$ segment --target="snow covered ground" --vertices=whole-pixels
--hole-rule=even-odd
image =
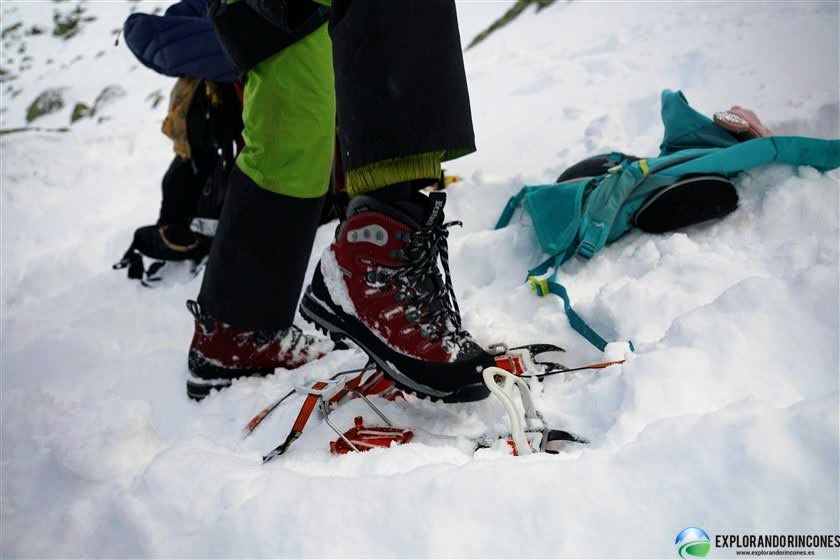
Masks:
[[[109,268],[129,243],[134,227],[155,221],[160,181],[172,151],[159,130],[166,102],[152,109],[155,93],[167,94],[172,82],[138,65],[112,35],[131,10],[152,11],[161,2],[81,2],[95,19],[68,41],[50,35],[54,10],[70,11],[76,4],[3,0],[0,29],[25,24],[2,38],[2,129],[25,126],[26,106],[47,87],[63,87],[64,109],[31,122],[38,130],[3,134],[0,212],[2,303],[2,455],[0,483],[0,557],[419,557],[676,557],[674,537],[691,524],[714,534],[836,534],[840,532],[838,202],[839,173],[775,166],[744,173],[737,181],[741,207],[722,221],[663,236],[631,234],[586,263],[568,263],[562,274],[578,311],[600,329],[637,344],[626,365],[545,380],[537,400],[553,424],[590,438],[591,444],[554,456],[512,457],[497,449],[476,452],[431,441],[337,458],[328,453],[329,428],[314,422],[286,455],[263,467],[259,457],[284,438],[297,411],[294,404],[274,414],[246,441],[241,428],[254,413],[295,384],[364,363],[358,351],[342,351],[292,372],[241,382],[197,405],[185,397],[186,353],[193,327],[182,302],[196,295],[200,282],[148,291]],[[452,271],[466,325],[481,342],[551,342],[566,347],[569,366],[604,358],[570,329],[557,300],[535,298],[522,282],[524,271],[542,258],[535,236],[524,221],[497,232],[491,229],[507,198],[524,184],[548,182],[581,157],[616,149],[644,155],[656,154],[661,132],[658,97],[661,88],[682,89],[694,107],[708,114],[739,103],[754,109],[776,132],[840,137],[838,2],[615,3],[560,0],[539,14],[530,11],[465,55],[479,151],[447,167],[466,179],[451,190],[447,214],[465,222],[451,237]],[[477,404],[377,403],[399,423],[451,434],[476,435],[505,426],[500,406],[490,400]],[[465,43],[509,6],[510,2],[466,2],[458,4]],[[68,126],[75,101],[90,105],[109,84],[117,93],[67,132],[43,131]],[[335,422],[347,427],[364,408],[355,400],[335,413]],[[333,228],[325,225],[317,236],[315,255],[328,243]],[[734,549],[713,548],[709,557],[733,557]],[[837,557],[837,549],[816,549],[816,556]],[[34,24],[48,30],[40,35],[23,34]]]

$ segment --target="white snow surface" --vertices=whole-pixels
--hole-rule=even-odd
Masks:
[[[736,180],[741,206],[723,220],[664,235],[630,234],[586,263],[570,262],[561,272],[578,312],[617,340],[633,339],[637,348],[624,365],[548,379],[537,388],[537,402],[553,425],[587,437],[591,443],[557,455],[512,457],[499,447],[473,453],[462,446],[430,441],[346,456],[329,455],[329,428],[315,419],[287,454],[264,466],[259,458],[285,437],[297,412],[296,401],[278,410],[247,440],[241,430],[251,416],[294,385],[364,363],[359,351],[339,351],[297,370],[239,382],[197,405],[185,396],[186,354],[193,326],[183,301],[196,295],[201,281],[149,290],[109,269],[129,243],[134,228],[154,221],[171,146],[159,131],[167,101],[153,109],[147,96],[158,89],[166,96],[173,81],[140,66],[112,35],[132,9],[148,12],[165,3],[144,1],[82,3],[98,18],[67,42],[46,33],[26,38],[27,46],[4,38],[0,65],[16,77],[3,83],[2,128],[23,127],[26,106],[46,87],[65,87],[66,108],[31,123],[40,129],[66,127],[74,101],[90,102],[109,83],[126,91],[93,119],[78,121],[68,132],[30,131],[2,135],[2,364],[1,557],[677,557],[673,539],[684,526],[700,526],[710,534],[837,534],[840,526],[838,435],[838,174],[776,165],[746,172]],[[575,160],[608,150],[655,156],[663,128],[658,116],[661,88],[683,89],[693,106],[707,114],[738,104],[753,108],[772,130],[838,138],[838,4],[834,2],[559,2],[537,14],[533,9],[465,55],[479,152],[446,166],[466,179],[451,189],[447,217],[465,222],[450,238],[452,272],[466,327],[482,342],[552,342],[565,347],[568,367],[623,355],[615,348],[604,357],[570,329],[559,300],[535,298],[523,281],[525,271],[544,257],[525,218],[498,232],[492,228],[506,200],[524,184],[549,182]],[[413,400],[376,403],[399,424],[470,437],[506,427],[500,404],[444,405]],[[3,0],[2,29],[21,21],[51,29],[53,11],[76,5]],[[511,2],[458,4],[464,43],[507,8]],[[333,413],[336,424],[348,427],[366,408],[355,400]],[[335,229],[329,224],[319,230],[310,269]],[[709,557],[732,557],[735,551],[713,547]],[[836,557],[837,549],[816,549],[817,556]]]

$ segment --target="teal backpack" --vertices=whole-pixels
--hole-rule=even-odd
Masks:
[[[607,155],[613,167],[599,176],[547,185],[526,186],[508,202],[496,225],[496,230],[508,225],[516,209],[521,207],[530,214],[539,242],[549,258],[528,272],[528,281],[538,296],[554,294],[562,298],[571,327],[603,352],[607,343],[572,309],[567,290],[556,280],[560,266],[574,256],[587,260],[606,246],[633,229],[633,218],[646,201],[684,177],[705,174],[733,177],[742,171],[774,162],[799,166],[811,166],[822,172],[840,167],[840,140],[825,140],[801,137],[765,137],[741,142],[730,133],[690,107],[682,92],[666,90],[662,94],[662,117],[665,129],[660,155],[654,158],[636,159],[617,152]]]

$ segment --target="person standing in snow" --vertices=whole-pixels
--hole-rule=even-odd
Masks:
[[[199,399],[239,377],[272,373],[275,368],[293,368],[330,352],[334,343],[306,335],[292,324],[325,194],[334,149],[336,116],[342,167],[350,200],[332,245],[323,254],[301,304],[301,316],[337,338],[349,338],[366,351],[401,388],[446,401],[478,400],[488,395],[480,373],[494,361],[463,328],[449,273],[443,194],[423,195],[419,189],[441,179],[441,162],[476,150],[454,1],[450,0],[391,0],[373,1],[329,0],[211,0],[210,14],[228,56],[245,79],[244,147],[230,176],[228,192],[198,299],[187,303],[196,323],[189,354],[188,396]]]
[[[169,110],[161,131],[172,140],[175,155],[162,180],[162,198],[158,221],[153,225],[140,227],[135,231],[132,243],[122,259],[114,268],[127,268],[129,277],[151,282],[162,278],[164,263],[176,261],[200,262],[210,251],[212,227],[193,231],[194,218],[199,217],[199,223],[213,223],[218,216],[219,207],[242,127],[241,116],[241,87],[236,74],[227,60],[207,15],[206,0],[182,0],[169,7],[163,15],[133,13],[124,23],[124,42],[140,62],[160,74],[177,78],[170,96]],[[143,257],[159,264],[144,269]]]

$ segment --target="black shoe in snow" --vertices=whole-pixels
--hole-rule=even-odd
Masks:
[[[649,233],[664,233],[725,216],[735,210],[738,204],[738,195],[733,183],[727,178],[717,175],[700,175],[682,178],[652,195],[636,213],[633,218],[634,224],[640,229]]]
[[[160,283],[167,277],[173,278],[185,274],[187,280],[193,278],[200,271],[209,253],[213,238],[191,232],[187,226],[173,225],[152,225],[140,227],[135,231],[132,244],[119,262],[113,265],[114,269],[127,268],[128,278],[140,280],[145,286],[153,286]]]

